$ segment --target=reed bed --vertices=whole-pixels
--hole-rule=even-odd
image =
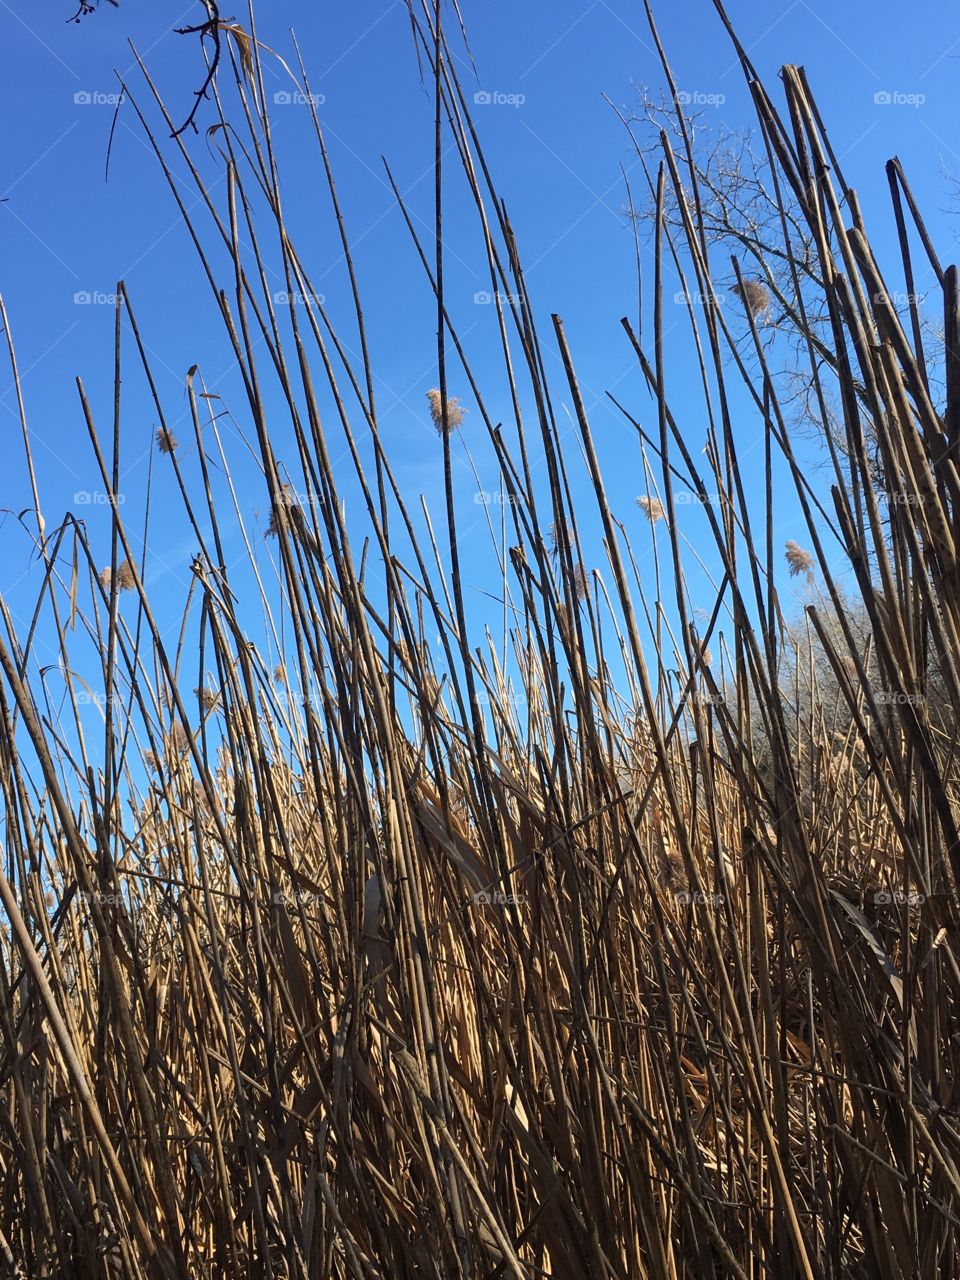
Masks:
[[[227,28],[213,103],[228,174],[213,197],[143,64],[125,91],[193,241],[243,380],[251,437],[269,499],[269,560],[233,501],[213,497],[230,467],[201,370],[187,377],[187,428],[159,396],[132,298],[118,289],[115,421],[104,426],[77,384],[94,477],[111,500],[110,564],[76,518],[37,520],[37,612],[24,629],[3,605],[0,764],[7,857],[2,871],[0,1269],[15,1276],[460,1278],[897,1277],[960,1275],[960,1152],[954,1080],[960,1034],[956,920],[958,843],[960,307],[956,267],[940,265],[898,161],[888,167],[902,254],[889,285],[801,70],[784,67],[778,109],[731,32],[770,160],[786,255],[797,225],[817,244],[816,284],[795,278],[789,302],[806,345],[814,404],[841,424],[842,449],[825,430],[829,485],[802,469],[759,307],[722,308],[714,278],[733,271],[741,300],[755,298],[739,261],[715,261],[703,233],[684,118],[647,168],[657,269],[645,283],[643,326],[617,326],[650,392],[643,406],[620,406],[624,432],[653,474],[631,534],[660,541],[654,581],[608,503],[597,445],[561,317],[543,326],[527,294],[520,250],[477,137],[438,6],[410,7],[415,41],[436,114],[436,227],[407,222],[438,312],[437,381],[427,404],[447,507],[426,538],[382,444],[359,286],[346,340],[311,285],[310,254],[284,216],[253,14]],[[121,451],[131,429],[118,387],[130,369],[151,389],[157,466],[172,467],[197,550],[180,630],[151,605],[137,513],[117,500]],[[445,293],[442,231],[447,164],[473,193],[514,417],[493,421]],[[452,467],[465,407],[499,459],[505,539],[490,533],[501,576],[505,634],[493,644],[464,602]],[[818,591],[799,623],[780,608],[784,547],[774,536],[773,464],[786,465],[804,514],[787,562]],[[703,511],[723,571],[712,606],[693,611],[677,505],[694,500]],[[902,316],[890,298],[919,256],[933,267],[944,300],[944,353],[924,351],[915,301]],[[688,309],[699,365],[670,369],[663,337],[665,277],[674,268],[706,304]],[[745,394],[765,430],[764,491],[741,463],[730,401]],[[709,447],[694,451],[672,409],[677,381],[699,378]],[[352,464],[364,498],[367,544],[348,538],[339,483]],[[315,112],[317,155],[354,278],[349,237]],[[603,567],[591,567],[581,533],[590,494],[603,532]],[[279,305],[266,283],[266,262],[282,274],[290,301]],[[829,323],[803,334],[811,288]],[[571,405],[577,434],[560,445],[559,401]],[[225,556],[228,529],[248,548],[238,567]],[[53,672],[37,651],[51,635],[60,653]],[[83,704],[94,698],[102,712],[95,738]],[[547,377],[546,347],[559,354],[563,377]],[[291,456],[278,457],[278,403]],[[173,165],[196,184],[189,201]]]

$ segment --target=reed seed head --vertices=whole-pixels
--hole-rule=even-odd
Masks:
[[[128,591],[134,588],[136,584],[136,572],[132,563],[128,560],[124,560],[117,566],[116,587],[118,592]],[[109,565],[101,571],[100,580],[105,591],[109,592],[112,584],[112,573]]]
[[[813,558],[810,552],[801,548],[794,540],[788,540],[785,544],[785,555],[790,575],[795,576],[804,575],[811,578],[813,569]]]
[[[459,428],[462,424],[467,411],[457,397],[447,396],[446,401],[446,428],[448,432]],[[444,431],[443,399],[439,389],[434,388],[427,391],[426,396],[428,400],[431,417],[436,428],[442,435]]]
[[[160,453],[166,455],[170,455],[180,446],[175,436],[169,428],[161,426],[157,429],[155,437]]]
[[[643,495],[636,499],[637,505],[644,513],[653,525],[665,517],[665,511],[660,498]]]

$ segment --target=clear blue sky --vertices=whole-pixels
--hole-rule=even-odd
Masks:
[[[200,6],[126,0],[72,26],[69,0],[50,0],[29,9],[0,0],[5,72],[0,84],[3,119],[0,284],[16,341],[48,527],[59,522],[77,492],[99,489],[73,382],[83,376],[105,436],[111,415],[113,309],[76,295],[106,295],[125,279],[151,352],[172,422],[185,412],[183,374],[196,361],[246,432],[251,425],[215,310],[168,190],[128,105],[120,113],[108,181],[103,177],[117,67],[146,102],[126,39],[134,39],[176,115],[185,115],[202,70],[196,45],[171,30],[200,16]],[[548,315],[562,314],[605,458],[614,513],[644,535],[633,500],[642,490],[637,452],[602,395],[610,388],[653,430],[656,421],[617,321],[636,310],[632,236],[623,213],[622,164],[641,182],[626,136],[603,96],[629,108],[638,84],[663,85],[641,7],[635,0],[529,0],[524,4],[462,1],[479,78],[461,67],[467,89],[515,99],[476,107],[476,120],[519,238],[560,402],[566,400]],[[309,70],[352,238],[368,317],[385,438],[411,502],[423,491],[436,518],[442,495],[439,446],[425,409],[424,391],[436,384],[435,310],[379,160],[385,155],[425,232],[432,220],[432,100],[419,81],[405,6],[398,0],[321,5],[272,0],[258,9],[260,39],[290,57],[289,27],[295,28]],[[957,228],[946,170],[960,171],[956,118],[960,16],[931,3],[861,5],[747,0],[730,6],[742,40],[772,90],[783,62],[804,64],[849,178],[857,188],[881,250],[894,244],[883,163],[901,154],[944,262],[953,260]],[[274,115],[287,206],[301,251],[335,316],[350,324],[346,278],[304,109],[279,104]],[[734,128],[751,121],[746,95],[728,40],[707,0],[657,5],[659,28],[682,89],[724,99],[710,111]],[[488,286],[475,219],[455,181],[450,194],[448,260],[450,304],[495,412],[508,410],[495,350],[492,308],[473,301]],[[162,600],[181,603],[194,543],[185,530],[164,521],[166,473],[158,476],[148,581]],[[123,410],[125,515],[138,528],[155,414],[132,370]],[[36,562],[26,533],[9,516],[0,529],[0,589],[22,621],[37,592]],[[458,462],[469,609],[497,617],[479,593],[489,552],[470,470]],[[6,459],[2,505],[16,511],[31,504],[6,363],[0,381]],[[484,488],[497,487],[476,410],[468,418],[463,440],[477,456]],[[213,187],[224,171],[202,135],[214,112],[204,104],[192,147]],[[244,515],[266,520],[266,494],[251,468],[240,497]],[[674,364],[670,373],[674,406],[683,414],[690,371]],[[794,506],[785,500],[777,538],[802,537]],[[88,521],[108,560],[107,513],[89,508]],[[696,455],[703,440],[702,412],[691,408],[690,443]],[[761,465],[761,454],[747,426],[742,441],[745,457]],[[342,476],[349,511],[357,489],[345,455]],[[874,95],[885,92],[915,101],[878,105]],[[277,72],[274,92],[291,88]],[[454,373],[450,390],[466,390]]]

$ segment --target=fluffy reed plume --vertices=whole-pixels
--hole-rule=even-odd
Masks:
[[[117,567],[116,581],[117,591],[122,592],[133,589],[136,584],[136,577],[135,568],[129,560],[124,560]],[[100,573],[100,579],[105,591],[110,592],[112,579],[112,571],[110,566],[106,566]]]
[[[573,532],[569,525],[565,522],[562,524],[556,521],[550,523],[548,531],[548,541],[551,553],[555,557],[559,555],[561,547],[561,537],[565,535],[566,541],[572,545],[573,541]]]
[[[188,750],[190,739],[188,734],[179,721],[174,721],[163,737],[166,750],[176,756],[181,756]]]
[[[788,540],[785,544],[785,555],[790,575],[795,576],[804,575],[809,578],[813,576],[813,558],[810,552],[803,549],[794,540]]]
[[[771,297],[768,287],[761,281],[745,279],[741,284],[734,284],[733,289],[734,294],[743,301],[754,317],[759,317],[768,312],[771,302]]]
[[[650,521],[652,525],[664,518],[665,514],[664,508],[660,499],[656,497],[652,497],[645,495],[641,495],[636,500],[636,504],[644,513]]]
[[[278,537],[281,527],[281,508],[286,516],[287,520],[293,522],[294,512],[299,512],[297,500],[291,485],[287,483],[283,483],[275,495],[271,504],[270,514],[266,531],[267,537]]]
[[[198,699],[204,712],[209,714],[217,707],[219,700],[219,695],[214,691],[205,686],[199,686],[194,689],[194,694]]]
[[[155,437],[159,451],[163,454],[168,455],[174,453],[179,446],[177,439],[171,430],[166,427],[162,426],[156,429]]]
[[[461,565],[455,555],[476,516],[448,484],[426,523],[386,452],[367,458],[377,367],[353,334],[302,329],[283,350],[264,283],[292,274],[310,291],[316,212],[299,229],[280,203],[254,58],[270,56],[237,23],[221,24],[231,51],[208,106],[246,163],[209,188],[162,128],[145,136],[174,188],[198,270],[243,371],[219,389],[258,423],[256,466],[324,499],[315,535],[287,485],[274,497],[272,531],[291,530],[265,574],[242,519],[250,457],[221,449],[224,487],[208,485],[203,453],[159,522],[130,501],[105,513],[121,546],[146,528],[158,559],[195,537],[189,586],[173,575],[134,608],[104,610],[100,585],[69,565],[96,564],[82,524],[36,577],[36,601],[4,600],[0,644],[0,767],[7,857],[0,862],[3,1126],[0,1148],[0,1272],[27,1280],[309,1280],[547,1280],[895,1280],[960,1275],[960,1140],[953,1085],[960,1076],[960,988],[955,931],[960,842],[958,484],[945,434],[960,422],[956,272],[931,263],[949,341],[929,356],[884,304],[883,282],[915,271],[914,244],[935,259],[932,232],[866,241],[875,211],[845,187],[804,76],[789,66],[773,92],[741,61],[777,165],[778,224],[807,233],[821,260],[803,275],[812,314],[831,317],[802,348],[854,417],[881,415],[885,467],[923,479],[925,497],[879,522],[874,460],[833,449],[827,483],[812,469],[797,480],[811,546],[824,509],[832,522],[822,601],[786,622],[769,580],[768,535],[783,501],[738,466],[739,432],[791,421],[792,380],[746,362],[713,310],[684,308],[703,367],[664,340],[655,280],[705,270],[697,201],[669,129],[658,135],[662,206],[685,211],[644,281],[642,334],[612,310],[608,337],[635,358],[645,390],[624,408],[626,435],[596,432],[564,324],[526,303],[495,370],[470,368],[470,343],[446,343],[492,406],[508,385],[535,394],[538,413],[516,412],[487,433],[513,502],[509,530]],[[645,464],[635,433],[652,393],[664,435],[656,454],[682,491],[714,494],[695,552],[671,525],[630,545],[621,479]],[[409,9],[422,50],[439,49],[440,141],[479,208],[505,208],[465,116],[470,99],[431,5]],[[520,241],[500,216],[488,220],[476,270],[524,273]],[[106,366],[165,394],[147,343],[131,343],[124,325]],[[426,302],[458,321],[414,219]],[[712,694],[698,632],[722,636],[723,697]],[[710,418],[712,448],[692,448],[680,422]],[[890,166],[896,213],[914,218],[901,167]],[[125,435],[76,458],[94,476]],[[779,431],[768,436],[776,474],[794,475]],[[788,542],[790,572],[812,574],[812,555]],[[870,681],[846,680],[851,652],[870,665]],[[231,261],[220,233],[245,216]],[[309,712],[282,687],[310,681]],[[664,518],[659,499],[637,500],[653,524]],[[344,493],[365,498],[340,522]],[[547,532],[561,510],[577,525]]]
[[[458,398],[448,396],[446,402],[446,424],[448,432],[459,428],[462,424],[467,411]],[[443,399],[439,389],[429,389],[426,394],[432,420],[437,430],[442,434],[444,430]]]
[[[686,882],[685,872],[681,856],[676,850],[660,848],[657,866],[657,880],[663,887],[672,892],[683,888]]]

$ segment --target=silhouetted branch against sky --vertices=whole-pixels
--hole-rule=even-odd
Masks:
[[[222,54],[220,13],[217,0],[198,0],[206,12],[204,20],[195,24],[174,28],[178,35],[198,35],[202,46],[209,40],[212,52],[207,62],[207,70],[200,88],[195,93],[195,101],[183,124],[173,133],[174,138],[191,128],[196,132],[196,118],[201,102],[207,99],[208,91],[216,76]],[[73,13],[69,21],[80,22],[82,18],[92,15],[99,9],[100,0],[80,0],[79,8]],[[119,8],[119,0],[106,0],[114,8]]]
[[[80,0],[79,6],[69,20],[73,22],[78,22],[84,17],[93,14],[99,8],[99,0]],[[107,0],[114,8],[119,7],[119,0]]]

